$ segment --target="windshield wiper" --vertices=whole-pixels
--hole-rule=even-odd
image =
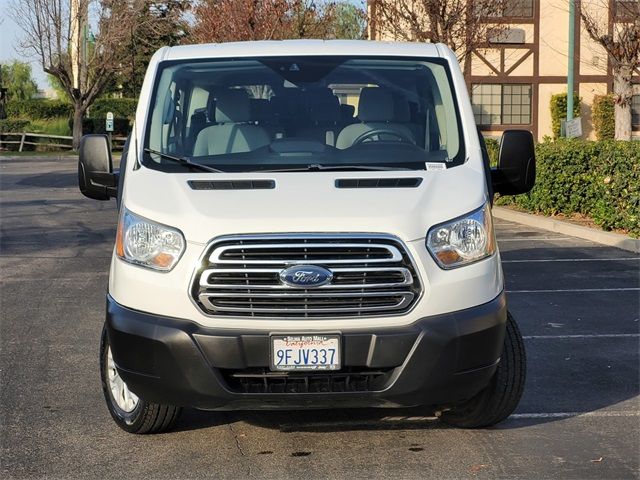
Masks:
[[[263,172],[267,173],[278,172],[290,172],[313,171],[323,171],[346,170],[377,171],[409,170],[408,168],[402,167],[377,166],[367,165],[332,165],[310,164],[297,167],[278,169],[262,170],[258,170],[255,172]]]
[[[145,148],[144,151],[151,154],[155,154],[161,156],[161,157],[186,166],[190,168],[198,169],[202,171],[205,171],[217,173],[225,173],[224,171],[205,165],[192,162],[185,157],[181,157],[175,156],[157,151],[149,148]]]

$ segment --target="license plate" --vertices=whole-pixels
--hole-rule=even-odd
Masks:
[[[271,370],[280,371],[305,370],[339,370],[341,365],[340,335],[284,335],[282,336],[271,336]]]

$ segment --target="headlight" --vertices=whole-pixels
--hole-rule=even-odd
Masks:
[[[119,258],[130,263],[162,271],[170,271],[175,265],[185,249],[185,241],[181,232],[177,229],[154,222],[134,214],[123,207],[118,226],[116,242],[116,253]]]
[[[426,242],[428,249],[441,268],[446,269],[454,268],[472,263],[493,255],[495,251],[495,240],[492,223],[492,216],[487,203],[483,207],[463,217],[432,227],[428,233]]]

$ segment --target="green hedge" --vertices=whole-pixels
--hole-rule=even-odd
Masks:
[[[27,131],[30,125],[30,121],[26,119],[4,119],[0,121],[0,133],[21,133]]]
[[[628,230],[633,236],[640,236],[640,142],[622,142],[610,141],[592,142],[563,139],[557,142],[545,142],[536,146],[537,173],[536,185],[530,193],[513,197],[503,197],[498,199],[498,204],[513,204],[526,210],[550,215],[560,213],[570,215],[576,213],[587,215],[605,230],[618,229]]]
[[[497,166],[500,147],[500,141],[494,138],[485,138],[485,143],[487,148],[487,152],[489,157],[491,166]]]
[[[561,131],[561,120],[566,119],[567,107],[567,93],[562,93],[558,94],[552,95],[550,103],[550,108],[552,120],[552,126],[553,138],[556,139],[560,137]],[[574,103],[573,114],[574,118],[580,116],[580,109],[581,99],[578,94],[574,91]]]
[[[614,103],[612,95],[598,95],[594,97],[593,104],[593,111],[592,113],[593,123],[596,134],[598,140],[613,140],[615,137],[615,122]]]
[[[6,103],[6,113],[8,117],[13,118],[42,119],[46,119],[60,117],[71,117],[73,113],[73,108],[70,103],[60,100],[38,99],[30,100],[11,100]]]
[[[61,100],[39,99],[34,99],[23,101],[9,101],[6,105],[6,113],[9,118],[48,119],[52,118],[67,117],[71,118],[73,115],[73,106],[68,102]],[[134,119],[137,104],[137,100],[128,98],[103,98],[96,100],[90,108],[89,117],[97,119],[105,119],[107,112],[111,111],[116,118],[123,118]]]
[[[83,134],[106,134],[106,118],[83,118],[82,124],[83,126]],[[114,118],[114,130],[111,134],[118,136],[127,136],[131,130],[131,125],[129,119],[125,118]],[[71,119],[69,122],[70,128],[74,127]]]
[[[106,119],[107,112],[112,112],[116,118],[125,118],[132,119],[134,118],[138,100],[129,98],[103,98],[95,101],[91,107],[88,117],[96,119]]]

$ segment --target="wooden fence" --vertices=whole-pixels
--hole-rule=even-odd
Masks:
[[[25,145],[44,147],[48,149],[66,149],[71,150],[73,137],[56,135],[28,133],[0,133],[0,150],[2,150],[4,145],[19,145],[18,151],[23,153]],[[112,150],[122,150],[127,137],[112,136]],[[38,139],[43,139],[46,141],[38,141]],[[14,140],[8,140],[8,138],[14,138]]]

